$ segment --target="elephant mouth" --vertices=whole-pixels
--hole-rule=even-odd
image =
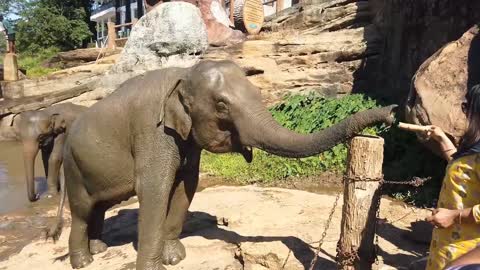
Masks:
[[[241,152],[242,156],[243,156],[247,163],[251,163],[253,159],[253,151],[252,147],[247,146],[243,146]]]

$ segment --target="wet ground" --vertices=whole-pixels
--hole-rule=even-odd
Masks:
[[[20,142],[0,142],[0,260],[8,257],[8,256],[17,252],[25,245],[41,235],[42,230],[48,223],[48,217],[49,211],[54,209],[57,201],[55,198],[40,202],[30,203],[27,198],[25,179],[25,174],[23,165],[22,148]],[[42,193],[46,192],[46,179],[40,156],[38,155],[35,168],[35,183],[37,192]]]

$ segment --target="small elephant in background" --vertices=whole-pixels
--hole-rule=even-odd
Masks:
[[[19,115],[18,130],[18,134],[23,145],[23,152],[28,198],[31,202],[38,200],[39,196],[35,191],[34,178],[34,165],[37,154],[41,149],[43,163],[47,180],[48,190],[44,197],[51,197],[57,193],[60,186],[59,179],[60,170],[63,159],[63,147],[65,140],[65,133],[68,129],[76,117],[88,108],[70,103],[64,103],[62,104],[54,105],[43,110],[39,111],[25,111]]]

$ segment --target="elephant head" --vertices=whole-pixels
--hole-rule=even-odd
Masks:
[[[56,135],[64,132],[66,127],[65,120],[61,115],[54,113],[49,113],[45,111],[26,111],[21,114],[19,121],[18,128],[19,135],[23,145],[24,166],[25,166],[27,188],[28,200],[33,201],[39,199],[35,192],[34,177],[34,166],[35,160],[40,148],[45,147],[51,143]]]
[[[177,82],[168,95],[163,116],[164,124],[166,128],[174,129],[183,139],[191,138],[202,148],[214,153],[236,152],[241,153],[248,163],[252,161],[252,146],[273,154],[286,157],[305,157],[314,155],[329,149],[370,125],[380,122],[391,124],[394,120],[393,111],[396,105],[360,112],[327,129],[311,134],[301,134],[288,130],[276,122],[263,104],[259,89],[249,82],[243,70],[231,61],[203,61],[191,68],[190,72]]]

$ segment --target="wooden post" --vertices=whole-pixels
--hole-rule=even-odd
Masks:
[[[344,195],[343,214],[341,224],[341,232],[340,239],[338,243],[338,251],[337,258],[339,265],[339,269],[353,269],[358,270],[371,269],[375,259],[375,251],[374,238],[376,222],[376,215],[378,204],[378,200],[380,200],[379,187],[382,176],[383,154],[384,139],[377,137],[358,136],[353,138],[350,143],[347,168],[344,186]],[[349,263],[349,259],[354,258],[357,253],[359,258],[353,259],[353,263]],[[358,180],[359,178],[368,180],[366,181]]]
[[[230,12],[230,20],[233,25],[234,23],[234,4],[235,6],[234,0],[230,0],[230,8],[229,6]]]
[[[114,49],[116,48],[116,44],[115,39],[116,41],[116,36],[115,23],[110,21],[107,23],[108,31],[108,43],[107,48],[110,49]]]
[[[3,69],[4,76],[3,80],[8,81],[16,81],[19,79],[18,74],[18,70],[17,55],[13,53],[6,53],[4,58],[3,67],[4,71]]]
[[[277,0],[276,3],[276,11],[277,13],[284,9],[284,0]]]

